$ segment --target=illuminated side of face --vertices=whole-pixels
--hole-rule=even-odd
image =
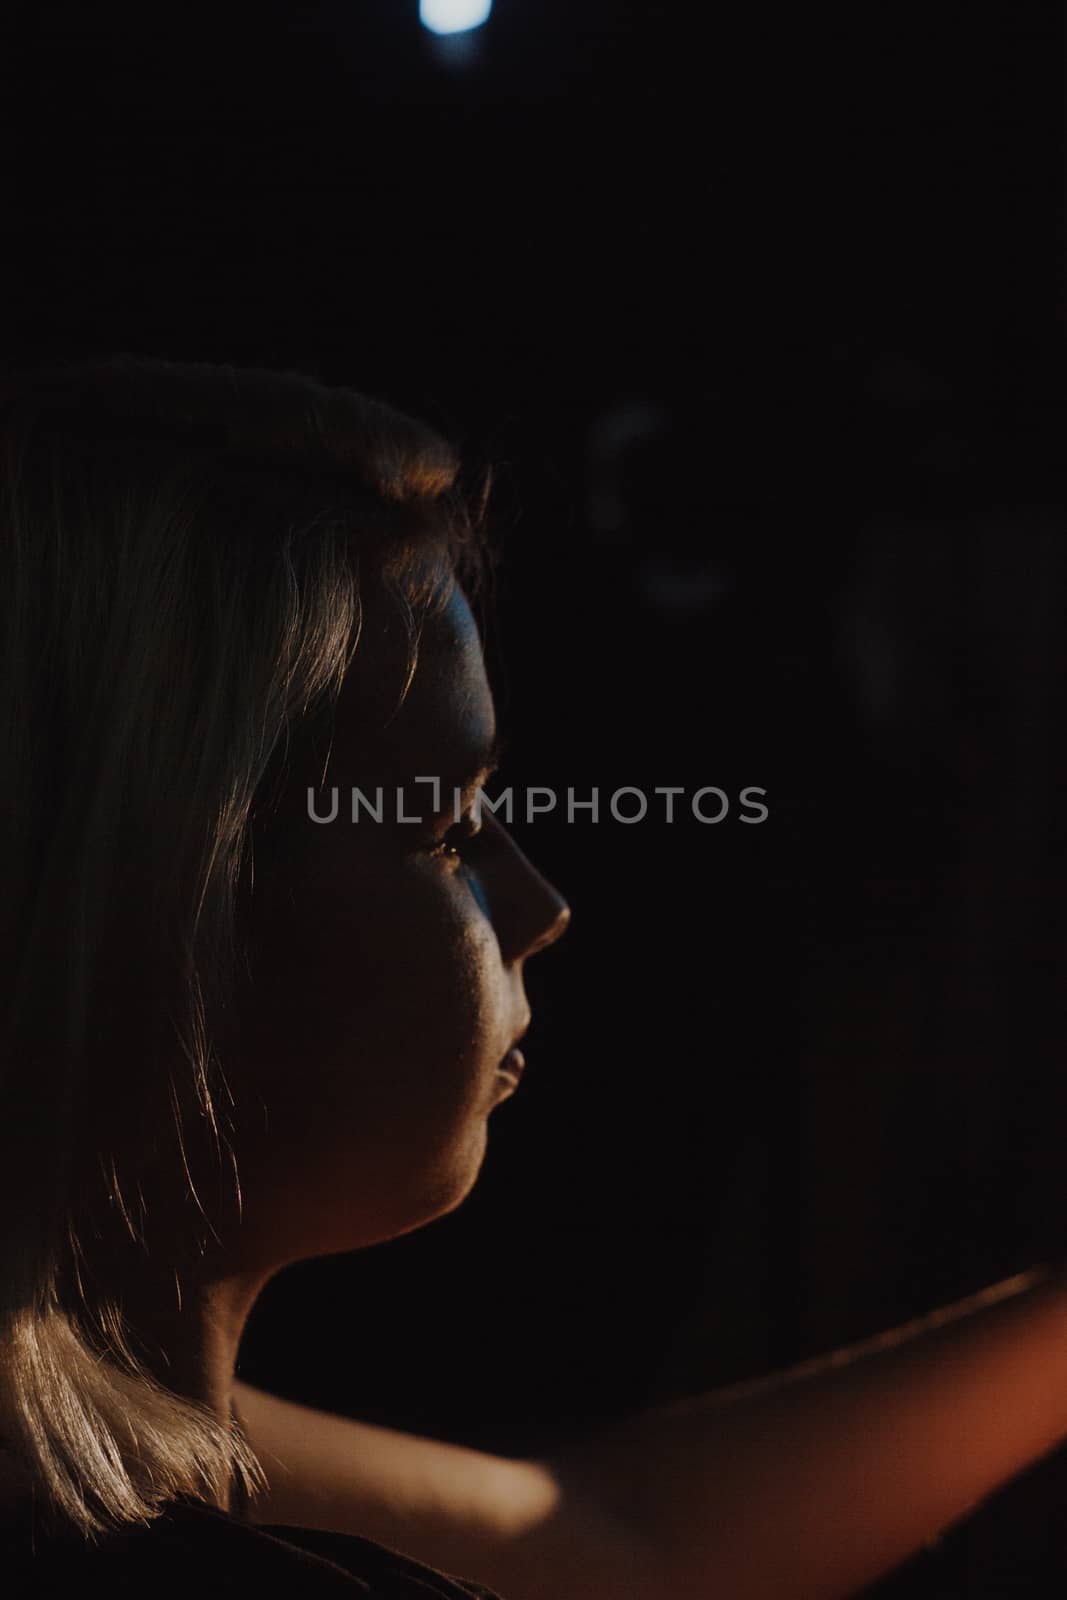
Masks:
[[[327,771],[296,771],[270,845],[255,856],[253,1000],[236,1078],[244,1247],[288,1259],[349,1249],[406,1232],[456,1207],[471,1190],[485,1154],[489,1113],[516,1088],[503,1059],[529,1022],[522,964],[564,932],[570,913],[559,893],[537,872],[488,808],[477,814],[476,795],[492,768],[496,738],[494,709],[475,623],[465,596],[456,585],[445,609],[426,624],[414,680],[397,716],[369,718],[366,685],[392,677],[395,652],[385,635],[360,642],[355,670],[338,703]],[[363,810],[351,821],[351,788],[373,798],[380,785],[384,798],[382,823]],[[328,824],[310,819],[307,783],[316,786],[316,815],[328,816],[333,785],[339,796],[338,816]],[[440,811],[434,814],[432,788],[416,778],[441,778]],[[421,823],[397,820],[396,788],[403,789],[403,815]]]

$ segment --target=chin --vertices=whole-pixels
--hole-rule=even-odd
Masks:
[[[293,1259],[349,1252],[406,1235],[456,1210],[473,1190],[483,1165],[487,1144],[487,1118],[483,1115],[464,1135],[419,1161],[409,1148],[404,1171],[393,1176],[386,1172],[376,1173],[372,1192],[360,1192],[348,1182],[333,1186],[328,1195],[320,1191],[313,1206],[288,1209],[283,1230],[289,1237]]]
[[[485,1159],[488,1133],[486,1120],[483,1116],[465,1141],[458,1147],[452,1147],[421,1186],[413,1218],[400,1231],[412,1231],[456,1210],[475,1187]]]

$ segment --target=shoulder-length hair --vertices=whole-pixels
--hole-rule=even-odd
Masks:
[[[421,621],[441,590],[442,561],[473,588],[484,569],[481,531],[487,481],[463,491],[454,450],[430,428],[378,401],[302,374],[118,356],[0,375],[0,806],[0,1451],[52,1524],[93,1538],[125,1524],[150,1522],[178,1494],[221,1505],[231,1481],[255,1494],[262,1473],[246,1442],[202,1406],[165,1388],[135,1353],[120,1303],[93,1282],[93,1250],[114,1226],[147,1253],[149,1232],[142,1181],[150,1166],[183,1176],[198,1224],[211,1229],[211,1209],[193,1187],[192,1166],[237,1188],[219,1033],[240,961],[239,903],[257,797],[293,728],[335,699],[355,654],[369,587],[397,599],[409,632],[409,683]],[[214,1165],[189,1162],[194,1144]]]

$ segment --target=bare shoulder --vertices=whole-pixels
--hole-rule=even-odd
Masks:
[[[268,1490],[249,1508],[252,1519],[356,1534],[401,1551],[434,1568],[464,1575],[513,1600],[548,1600],[565,1592],[572,1600],[658,1600],[666,1592],[654,1553],[573,1474],[550,1460],[512,1459],[312,1409],[237,1383],[233,1389],[237,1414],[268,1478]]]

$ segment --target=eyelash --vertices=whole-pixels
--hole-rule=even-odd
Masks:
[[[462,843],[469,843],[479,836],[481,829],[475,825],[471,817],[467,817],[450,829],[441,841],[429,851],[431,857],[439,859],[457,860],[463,858],[463,850],[453,842],[453,836],[459,833]]]

